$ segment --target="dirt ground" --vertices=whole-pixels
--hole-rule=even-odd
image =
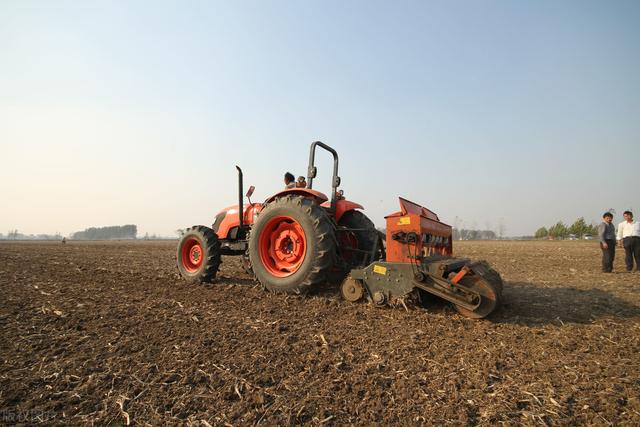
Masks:
[[[375,308],[365,303],[351,304],[342,300],[330,289],[302,297],[269,294],[243,273],[237,259],[225,258],[217,284],[190,286],[179,279],[174,261],[175,242],[53,243],[0,243],[0,423],[155,425],[175,422],[190,425],[425,425],[437,424],[476,425],[513,424],[538,425],[640,425],[640,273],[623,273],[621,250],[617,254],[614,274],[599,273],[600,252],[595,242],[455,242],[456,255],[488,260],[505,278],[504,305],[490,320],[468,321],[445,304],[432,303],[428,308]]]

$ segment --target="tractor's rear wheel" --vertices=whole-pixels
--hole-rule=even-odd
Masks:
[[[338,229],[336,233],[340,263],[330,273],[329,280],[331,283],[340,284],[347,276],[352,268],[364,267],[372,262],[385,258],[383,242],[380,236],[380,232],[376,229],[374,224],[366,215],[359,211],[352,210],[344,213],[338,222]],[[369,254],[373,253],[372,258]]]
[[[183,278],[190,282],[203,283],[211,282],[215,277],[221,263],[220,244],[217,236],[210,228],[201,225],[188,228],[180,240],[177,249],[177,263],[179,271]]]
[[[337,225],[350,229],[354,229],[353,231],[347,230],[338,230],[338,238],[339,250],[344,261],[352,267],[359,267],[367,265],[372,262],[383,258],[383,250],[378,231],[375,227],[374,223],[363,213],[354,209],[343,214]],[[372,253],[372,257],[365,253],[358,251],[366,251]],[[375,254],[373,252],[375,246]]]
[[[336,252],[335,228],[328,214],[313,200],[298,196],[289,195],[277,199],[262,210],[252,229],[249,244],[249,256],[253,271],[258,280],[270,291],[292,293],[301,293],[307,291],[310,286],[325,282],[329,271],[335,264]]]
[[[454,306],[458,312],[464,316],[473,319],[481,319],[486,317],[489,315],[498,307],[500,299],[501,289],[491,283],[480,276],[474,275],[469,276],[465,276],[460,280],[459,284],[476,292],[480,295],[480,305],[473,310],[470,310],[457,305]]]

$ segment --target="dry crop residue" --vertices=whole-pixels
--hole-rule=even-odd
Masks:
[[[175,242],[87,243],[0,243],[0,423],[89,424],[141,424],[182,423],[195,425],[390,424],[453,424],[490,425],[502,422],[546,425],[557,424],[640,424],[640,273],[599,273],[599,248],[592,242],[455,242],[456,255],[488,260],[505,278],[504,305],[490,320],[471,322],[444,304],[429,302],[427,310],[418,307],[377,309],[369,305],[344,303],[331,288],[303,298],[267,293],[242,271],[239,260],[225,257],[217,284],[189,286],[178,278],[174,258]],[[618,252],[617,272],[624,269]]]

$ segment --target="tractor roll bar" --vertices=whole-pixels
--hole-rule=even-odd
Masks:
[[[333,148],[319,141],[316,141],[311,144],[308,169],[307,188],[312,189],[313,181],[317,174],[317,169],[314,164],[316,147],[318,146],[330,152],[333,156],[333,171],[332,184],[331,205],[330,209],[333,214],[335,213],[336,205],[336,193],[337,189],[340,184],[340,178],[338,175],[338,154]]]

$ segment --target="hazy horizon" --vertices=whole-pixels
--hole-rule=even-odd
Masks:
[[[339,151],[341,184],[347,198],[360,203],[377,226],[384,226],[384,216],[398,210],[398,195],[435,210],[444,222],[464,228],[496,229],[503,220],[506,236],[532,235],[538,227],[584,217],[587,223],[598,221],[605,210],[615,208],[617,224],[627,208],[640,217],[638,157],[640,150],[640,3],[632,1],[600,2],[583,1],[519,3],[509,2],[232,2],[112,2],[108,3],[5,1],[0,4],[0,234],[14,228],[25,234],[67,234],[95,226],[137,224],[138,232],[173,237],[176,229],[198,224],[210,225],[218,211],[237,202],[236,164],[244,169],[245,187],[256,185],[253,201],[260,201],[281,189],[284,171],[306,176],[309,144],[319,139]],[[330,156],[319,152],[316,190],[329,192]]]

